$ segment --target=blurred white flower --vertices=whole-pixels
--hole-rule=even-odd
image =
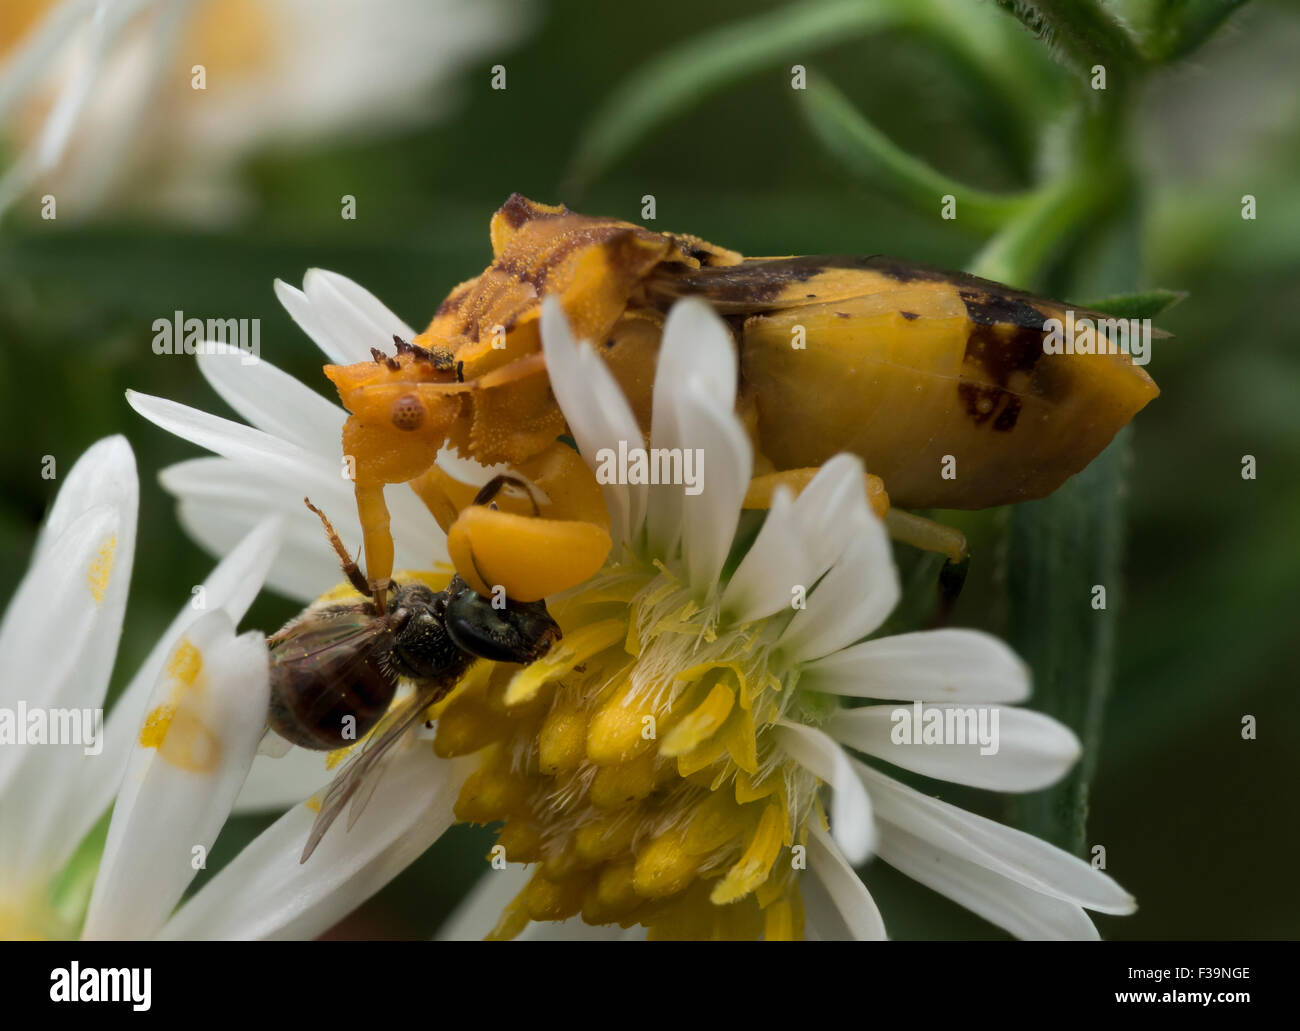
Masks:
[[[0,723],[8,726],[0,736],[0,939],[76,937],[87,901],[88,880],[77,891],[56,893],[61,870],[111,804],[113,813],[85,924],[85,934],[96,937],[142,937],[158,932],[195,874],[229,812],[262,735],[269,688],[265,639],[257,631],[236,636],[234,628],[256,595],[275,552],[280,529],[276,520],[265,521],[234,548],[203,584],[186,592],[185,604],[103,721],[104,699],[120,638],[135,547],[138,488],[133,456],[123,437],[97,442],[70,470],[37,542],[31,564],[0,623]],[[67,730],[80,722],[99,727],[71,742]]]
[[[237,209],[241,196],[233,175],[239,163],[257,148],[305,145],[333,135],[375,134],[441,117],[454,106],[456,77],[468,65],[507,48],[531,25],[533,6],[525,0],[6,0],[0,13],[0,144],[12,157],[0,173],[0,213],[22,194],[55,195],[58,216],[88,214],[110,197],[127,197],[193,220],[226,217]]]

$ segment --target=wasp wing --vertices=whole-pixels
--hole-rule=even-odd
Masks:
[[[422,716],[425,710],[445,692],[447,686],[438,680],[420,684],[404,703],[394,707],[359,747],[359,751],[350,757],[331,782],[322,799],[319,811],[300,858],[300,863],[307,861],[331,826],[349,803],[356,799],[349,817],[349,828],[353,825],[372,796],[393,748]]]
[[[303,680],[323,680],[352,687],[352,699],[358,706],[356,713],[360,722],[362,708],[378,708],[366,722],[367,727],[387,705],[397,684],[396,676],[387,672],[383,656],[391,642],[392,628],[387,620],[376,617],[368,605],[338,605],[310,609],[269,639],[273,696],[280,694],[295,696],[294,719],[311,727],[337,706],[339,700],[329,692],[316,692],[303,699],[294,685]]]

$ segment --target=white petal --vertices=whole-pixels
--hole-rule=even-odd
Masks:
[[[318,936],[375,893],[419,856],[454,822],[452,808],[462,780],[474,764],[452,764],[436,758],[427,744],[422,747],[397,746],[403,750],[389,763],[368,806],[350,831],[341,823],[330,830],[306,864],[298,861],[316,814],[304,803],[292,809],[258,837],[181,908],[161,932],[164,939],[300,939]]]
[[[810,867],[832,899],[853,940],[871,941],[886,940],[887,936],[883,920],[878,908],[866,887],[831,838],[814,820],[809,826],[808,850]]]
[[[169,726],[157,746],[136,745],[118,794],[83,933],[85,939],[141,939],[152,935],[161,927],[194,875],[194,848],[202,848],[205,857],[229,814],[262,735],[269,696],[266,638],[254,631],[235,639],[230,617],[218,609],[196,621],[173,652],[178,663],[197,652],[202,664],[195,679],[175,675],[170,666],[159,679],[151,701],[151,714],[166,706],[171,710]]]
[[[372,293],[350,278],[339,273],[318,268],[310,268],[304,277],[304,288],[308,296],[328,306],[324,309],[327,315],[349,318],[358,326],[368,326],[369,330],[390,340],[395,334],[408,341],[417,333]]]
[[[133,562],[139,487],[132,452],[123,437],[111,437],[92,445],[69,471],[37,543],[32,569],[17,591],[0,628],[0,659],[4,665],[5,684],[0,697],[19,691],[29,707],[91,712],[100,737],[89,755],[85,745],[0,748],[0,791],[8,789],[15,801],[5,819],[22,819],[22,837],[0,847],[0,857],[14,849],[27,858],[11,860],[17,867],[39,858],[65,857],[78,840],[69,836],[84,798],[77,782],[92,768],[101,773],[104,699],[119,643]]]
[[[720,408],[701,377],[690,377],[678,390],[677,419],[682,447],[694,450],[698,457],[696,475],[700,477],[702,490],[694,496],[678,485],[662,485],[654,488],[656,494],[682,493],[682,549],[689,583],[698,590],[714,590],[733,541],[752,468],[752,445],[731,408]]]
[[[807,579],[801,582],[811,585],[839,559],[850,540],[862,531],[866,521],[872,517],[865,493],[865,470],[859,458],[841,452],[824,464],[795,500],[794,517],[799,528],[798,535],[809,555],[810,567],[804,574]]]
[[[551,386],[584,460],[595,471],[600,460],[599,455],[604,448],[617,453],[620,441],[637,448],[644,446],[640,430],[616,380],[603,360],[584,342],[575,342],[558,300],[549,296],[542,303],[541,328],[543,347]],[[602,484],[603,495],[611,520],[611,535],[616,546],[629,540],[640,528],[645,518],[646,488],[644,484],[613,484]]]
[[[705,303],[696,299],[686,299],[674,305],[666,320],[657,361],[652,403],[652,443],[655,448],[680,448],[682,429],[679,416],[682,386],[692,377],[698,378],[707,397],[713,398],[719,410],[730,412],[734,407],[738,379],[736,349],[730,331]],[[683,492],[659,489],[650,493],[647,515],[648,543],[652,555],[669,559],[675,557],[682,530],[683,516]]]
[[[1049,786],[1061,778],[1081,755],[1080,742],[1070,729],[1050,717],[1029,710],[995,705],[922,705],[922,714],[937,711],[947,723],[949,711],[954,714],[954,733],[942,735],[951,742],[959,737],[967,743],[923,742],[913,705],[888,705],[870,706],[836,712],[825,726],[828,733],[843,744],[878,757],[900,767],[943,780],[1000,791],[1027,792]],[[911,743],[896,743],[892,736],[897,728],[898,740]],[[989,744],[980,744],[981,733]]]
[[[334,472],[314,466],[300,467],[292,477],[269,475],[259,467],[218,458],[200,458],[170,466],[159,475],[164,488],[180,498],[179,517],[184,530],[213,555],[223,555],[253,525],[273,513],[286,520],[285,543],[266,579],[269,586],[294,598],[308,602],[343,580],[338,561],[318,518],[302,503],[305,495],[327,514],[349,551],[356,557],[362,540],[351,482]],[[445,536],[414,492],[400,484],[386,492],[392,523],[398,569],[428,569],[447,560]]]
[[[931,845],[1011,879],[1034,890],[1092,910],[1128,915],[1136,909],[1136,900],[1111,878],[1081,859],[1034,836],[967,811],[917,791],[855,760],[853,766],[871,795],[877,817],[900,827]]]
[[[245,352],[234,346],[214,352],[202,352],[198,357],[199,369],[217,393],[242,417],[258,429],[316,454],[333,463],[339,461],[342,428],[348,413],[260,357],[250,363]]]
[[[45,711],[47,725],[55,719],[51,709],[96,709],[103,706],[103,694],[117,641],[116,631],[110,638],[105,634],[120,617],[101,622],[99,608],[91,593],[92,569],[112,540],[122,533],[119,510],[98,505],[84,513],[42,552],[15,594],[0,630],[0,658],[3,662],[3,696],[6,707]],[[85,728],[84,720],[78,723],[83,744],[17,743],[0,747],[0,790],[5,800],[0,827],[0,867],[16,875],[45,858],[54,847],[59,829],[57,815],[73,787],[70,772],[85,755],[85,738],[93,728]],[[83,668],[84,657],[107,653],[107,664],[93,669]],[[85,688],[98,692],[92,697]]]
[[[135,461],[129,444],[123,436],[116,435],[99,440],[87,449],[66,474],[61,474],[63,482],[38,537],[34,555],[40,553],[49,542],[60,536],[67,527],[92,506],[105,505],[119,509],[126,521],[135,526],[138,508],[138,479]]]
[[[280,473],[293,477],[305,467],[323,468],[329,465],[326,460],[296,445],[256,429],[165,399],[127,390],[127,402],[140,414],[163,429],[210,451],[230,459],[254,465],[269,473]]]
[[[62,842],[57,854],[66,857],[110,804],[135,746],[148,699],[178,639],[207,612],[220,609],[226,613],[232,625],[237,625],[261,588],[263,578],[274,557],[283,528],[278,520],[268,520],[251,532],[213,571],[197,591],[184,592],[187,600],[118,699],[106,721],[102,754],[79,765],[75,795],[57,822]]]
[[[502,869],[490,868],[481,876],[467,895],[457,906],[438,930],[436,938],[442,941],[479,941],[492,931],[499,921],[507,905],[515,899],[531,879],[532,870],[524,864],[509,863]]]
[[[278,279],[274,283],[274,291],[277,298],[295,322],[333,363],[343,365],[371,359],[368,346],[379,346],[374,343],[367,346],[363,357],[359,356],[355,341],[347,341],[337,336],[319,312],[315,311],[311,302],[302,291]]]
[[[805,575],[810,562],[794,518],[792,496],[786,488],[780,486],[775,493],[763,524],[751,547],[734,573],[722,595],[719,608],[725,621],[738,624],[772,615],[792,605],[794,587],[801,585],[806,589],[810,584]]]
[[[889,541],[882,522],[873,516],[859,524],[858,531],[845,547],[843,554],[808,597],[806,608],[798,611],[780,639],[781,646],[794,661],[808,661],[821,657],[859,640],[879,627],[898,602],[900,587]]]
[[[832,694],[870,698],[933,701],[961,701],[1013,703],[1025,700],[1030,694],[1030,670],[1012,650],[993,635],[966,629],[942,629],[895,635],[861,643],[833,653],[804,666],[799,686]]]
[[[282,811],[298,804],[302,799],[310,797],[329,783],[332,775],[326,764],[328,752],[314,751],[290,745],[286,753],[279,757],[257,754],[234,805],[234,813]]]
[[[367,362],[372,360],[370,349],[375,346],[387,353],[392,353],[395,334],[408,342],[415,332],[375,297],[354,282],[336,273],[314,268],[308,270],[304,278],[303,290],[318,323],[329,327],[331,333],[350,362]]]
[[[706,302],[696,298],[686,298],[675,303],[666,317],[656,369],[656,380],[653,398],[653,414],[671,409],[673,387],[689,376],[699,377],[719,408],[729,411],[735,407],[738,378],[738,365],[735,342],[728,327]]]
[[[1080,906],[1037,892],[986,868],[967,861],[927,842],[901,828],[882,820],[878,855],[908,876],[953,900],[992,923],[1023,939],[1038,940],[1096,940],[1099,936],[1092,922]]]
[[[37,167],[42,170],[51,168],[59,162],[104,64],[108,50],[121,29],[123,22],[135,4],[110,4],[100,3],[96,7],[83,36],[76,41],[79,51],[70,71],[64,78],[41,132],[37,145]]]
[[[777,743],[785,752],[832,788],[831,829],[836,841],[852,865],[859,865],[868,858],[874,845],[875,833],[870,799],[860,780],[854,772],[844,751],[825,733],[815,728],[783,720],[774,730]]]

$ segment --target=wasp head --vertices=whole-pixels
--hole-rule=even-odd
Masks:
[[[448,598],[444,619],[447,632],[459,647],[470,654],[494,661],[527,664],[541,658],[562,635],[560,628],[549,614],[543,601],[525,603],[506,600],[504,607],[497,607],[493,600],[478,594],[457,575],[447,590]]]

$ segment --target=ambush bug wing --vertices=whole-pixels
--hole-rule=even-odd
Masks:
[[[322,798],[320,807],[300,858],[300,864],[308,860],[328,830],[349,803],[354,802],[349,815],[348,828],[354,824],[373,794],[394,747],[412,726],[422,718],[425,711],[447,688],[440,680],[420,683],[414,692],[401,704],[394,706],[334,777]]]
[[[678,297],[698,296],[740,324],[742,386],[755,404],[763,453],[779,470],[818,466],[840,451],[855,451],[884,482],[893,502],[903,507],[981,508],[1045,496],[1093,459],[1158,390],[1146,372],[1126,354],[1058,353],[1049,348],[1049,319],[1108,318],[976,277],[882,257],[807,256],[749,259],[739,264],[653,276],[645,286],[649,302],[665,307]],[[955,476],[941,475],[949,457],[955,462]]]

